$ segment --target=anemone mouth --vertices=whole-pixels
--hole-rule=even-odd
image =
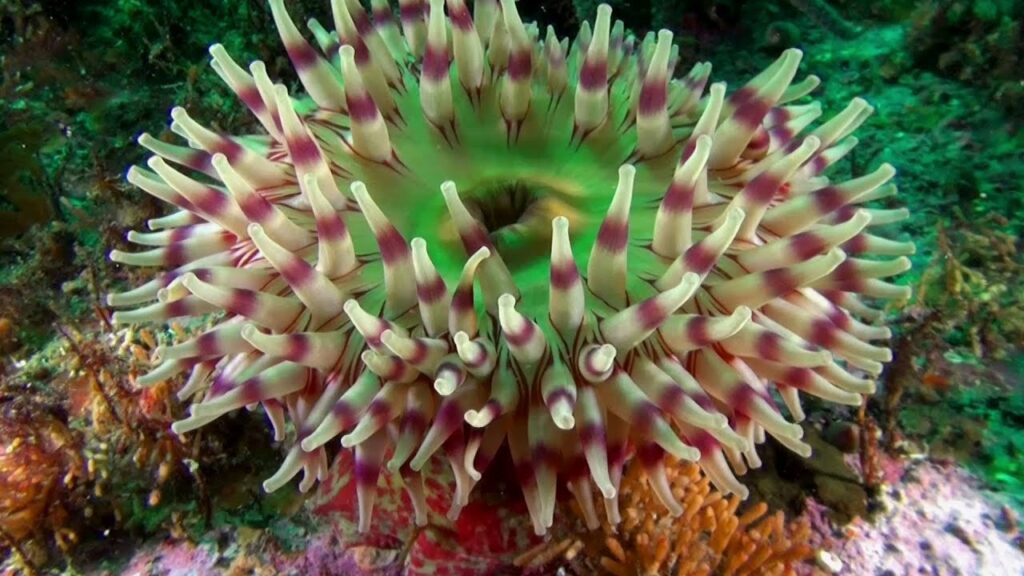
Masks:
[[[777,398],[797,422],[803,418],[799,392],[858,406],[891,355],[873,300],[906,298],[910,289],[883,280],[907,269],[914,245],[877,236],[867,228],[903,220],[908,213],[863,206],[896,193],[891,165],[846,182],[832,183],[824,173],[858,143],[851,134],[873,111],[861,98],[812,130],[821,106],[799,103],[819,84],[816,76],[794,81],[802,53],[791,49],[730,97],[722,83],[707,86],[711,66],[698,62],[684,78],[673,78],[678,59],[669,31],[633,39],[603,4],[571,45],[520,21],[514,0],[476,0],[471,18],[463,0],[402,1],[401,31],[386,2],[373,1],[372,18],[357,0],[332,1],[337,35],[311,21],[319,52],[301,35],[281,0],[270,0],[275,23],[310,99],[295,99],[256,62],[246,71],[214,45],[214,68],[261,122],[267,134],[244,139],[218,134],[175,108],[172,127],[191,147],[139,138],[156,155],[128,172],[129,181],[179,208],[128,239],[151,250],[110,254],[118,263],[169,268],[144,286],[109,297],[118,322],[161,321],[225,310],[223,321],[194,339],[161,349],[159,366],[138,381],[144,386],[189,371],[181,396],[199,398],[173,429],[182,435],[242,406],[261,406],[289,453],[264,488],[275,490],[301,472],[304,491],[327,474],[325,443],[336,439],[354,451],[361,531],[368,529],[379,474],[400,472],[421,525],[427,522],[421,472],[429,458],[446,457],[457,482],[450,517],[458,514],[480,474],[506,445],[537,534],[552,526],[559,481],[567,483],[591,527],[596,526],[595,485],[611,521],[618,518],[616,494],[626,458],[636,453],[659,499],[674,515],[683,513],[667,487],[664,455],[697,461],[720,490],[747,495],[735,474],[760,465],[756,447],[768,435],[804,457],[811,452],[799,426],[783,417]]]
[[[544,193],[530,183],[522,179],[499,179],[494,181],[484,182],[463,191],[463,200],[470,212],[481,224],[492,239],[499,235],[504,229],[521,223],[536,215],[534,210]]]
[[[551,241],[551,220],[557,217],[565,217],[575,224],[581,219],[577,210],[569,203],[571,195],[557,184],[539,179],[520,176],[484,180],[459,191],[462,200],[470,214],[481,224],[497,254],[514,270],[535,261],[547,261],[546,250]],[[449,220],[448,225],[454,228],[454,224]]]

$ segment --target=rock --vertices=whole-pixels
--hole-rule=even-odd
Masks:
[[[1017,513],[1007,505],[1004,504],[1001,508],[1000,512],[1000,516],[998,524],[1002,531],[1012,537],[1017,535],[1019,530]]]
[[[832,518],[841,524],[847,522],[856,517],[867,517],[868,513],[867,503],[868,499],[866,491],[857,483],[823,474],[815,474],[814,479],[816,487],[817,496],[821,502],[825,503],[831,511]]]
[[[830,444],[838,449],[845,454],[851,454],[859,452],[860,448],[860,428],[856,423],[847,421],[835,421],[824,430],[823,435],[824,439]]]
[[[968,529],[958,522],[951,522],[946,527],[946,531],[951,534],[973,550],[977,551],[978,549],[974,538],[968,530]]]

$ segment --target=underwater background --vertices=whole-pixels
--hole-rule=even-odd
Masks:
[[[591,529],[571,494],[559,492],[554,524],[544,538],[534,534],[509,462],[486,475],[457,520],[448,519],[450,473],[437,465],[424,472],[431,521],[417,527],[399,481],[381,476],[371,530],[357,530],[357,491],[347,472],[355,457],[333,448],[325,480],[304,495],[294,481],[268,494],[262,484],[277,471],[288,444],[273,441],[260,411],[238,410],[188,435],[175,435],[170,426],[185,417],[192,401],[178,399],[184,373],[144,387],[136,381],[157,365],[156,350],[186,341],[206,327],[195,321],[116,324],[106,295],[146,283],[155,272],[111,262],[111,252],[128,249],[127,234],[168,213],[164,203],[126,182],[127,169],[147,157],[136,141],[142,132],[170,142],[169,110],[176,105],[220,134],[253,133],[253,116],[210,68],[209,46],[219,42],[239,63],[262,60],[270,77],[302,90],[265,0],[110,0],[66,1],[0,0],[0,525],[3,574],[959,574],[1024,575],[1024,539],[1017,520],[1024,507],[1024,202],[1024,1],[897,0],[671,1],[607,2],[636,39],[663,28],[674,32],[681,78],[696,62],[712,62],[712,79],[739,88],[792,46],[803,51],[802,75],[815,74],[823,84],[814,94],[829,118],[858,96],[876,111],[855,133],[860,143],[829,172],[837,180],[862,175],[887,162],[896,167],[899,198],[884,207],[910,209],[889,237],[915,243],[911,269],[892,280],[911,295],[884,303],[882,323],[892,329],[892,359],[877,378],[877,390],[858,408],[808,399],[801,428],[814,454],[800,458],[771,438],[758,448],[763,465],[739,477],[751,494],[744,500],[719,493],[696,464],[672,461],[666,479],[683,512],[667,515],[639,465],[626,465],[619,495],[622,522]],[[598,13],[598,1],[517,2],[521,17],[570,39]],[[328,0],[290,0],[285,3],[295,22],[333,22]]]

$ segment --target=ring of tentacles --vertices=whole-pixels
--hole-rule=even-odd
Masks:
[[[111,253],[114,262],[164,269],[141,287],[108,296],[122,324],[217,314],[213,328],[186,342],[160,348],[142,386],[189,372],[180,397],[196,399],[174,430],[183,435],[241,407],[262,408],[288,453],[264,489],[277,490],[302,471],[305,491],[328,472],[326,444],[339,437],[342,449],[353,449],[361,529],[368,529],[380,474],[399,474],[421,525],[428,520],[421,473],[430,458],[446,458],[457,482],[450,517],[456,516],[487,467],[506,445],[537,534],[552,526],[560,481],[576,497],[590,526],[598,525],[595,500],[617,521],[616,493],[625,461],[636,457],[667,510],[682,513],[666,482],[665,463],[671,458],[697,461],[719,490],[747,495],[736,475],[761,464],[755,447],[768,435],[799,455],[810,455],[801,427],[781,414],[777,400],[799,422],[801,392],[845,405],[858,405],[891,355],[875,302],[907,297],[907,290],[884,279],[907,269],[913,244],[886,239],[869,230],[907,217],[907,210],[864,207],[895,192],[890,165],[838,184],[823,175],[858,143],[851,134],[873,111],[859,98],[823,123],[821,105],[806,97],[820,82],[813,75],[794,82],[802,52],[790,49],[737,91],[709,81],[710,64],[700,62],[676,79],[679,56],[670,31],[634,38],[603,4],[571,43],[520,19],[514,0],[477,0],[471,13],[463,0],[401,0],[400,19],[380,0],[367,10],[356,0],[332,0],[333,32],[311,19],[312,44],[297,29],[281,0],[269,0],[274,19],[305,96],[271,80],[262,61],[242,69],[219,44],[211,47],[212,67],[261,124],[263,134],[235,137],[205,127],[176,107],[171,127],[187,147],[143,135],[138,141],[155,155],[128,172],[129,181],[176,208],[128,238],[149,250]]]

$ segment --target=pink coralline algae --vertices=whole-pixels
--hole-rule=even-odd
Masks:
[[[308,490],[328,471],[326,444],[336,438],[351,454],[362,531],[369,528],[379,478],[387,474],[405,487],[419,525],[429,520],[422,473],[433,457],[450,467],[457,483],[447,515],[456,518],[485,469],[505,446],[537,535],[552,527],[560,482],[576,497],[591,528],[598,526],[595,486],[610,520],[618,519],[617,491],[625,461],[637,457],[667,510],[682,513],[666,482],[665,457],[697,461],[718,489],[747,496],[736,475],[761,464],[755,447],[769,435],[799,455],[810,455],[799,425],[782,417],[776,398],[800,421],[800,393],[858,406],[891,355],[874,301],[907,297],[908,290],[883,279],[907,270],[913,244],[886,239],[870,229],[906,218],[906,210],[865,207],[896,192],[891,165],[837,184],[824,174],[858,143],[851,134],[873,111],[859,97],[829,120],[815,124],[822,106],[806,97],[820,82],[813,75],[794,82],[802,53],[792,48],[737,91],[709,81],[710,64],[698,63],[677,79],[678,51],[668,30],[635,39],[603,4],[572,42],[521,21],[514,0],[478,0],[471,13],[463,0],[402,0],[398,20],[384,0],[374,0],[369,12],[356,0],[332,0],[334,31],[309,21],[316,48],[297,30],[282,0],[270,0],[273,17],[306,95],[292,94],[257,61],[244,70],[218,45],[211,47],[212,67],[261,123],[264,134],[236,137],[210,130],[176,107],[171,128],[188,146],[140,137],[153,156],[128,172],[129,181],[176,208],[128,238],[148,250],[110,254],[116,263],[165,269],[147,284],[108,298],[122,324],[219,313],[217,326],[189,341],[160,348],[143,386],[189,372],[180,398],[196,398],[187,417],[173,425],[183,435],[241,407],[262,408],[288,453],[264,488],[273,492],[302,472],[301,490]]]
[[[896,461],[884,455],[882,465],[889,472],[881,502],[881,509],[871,522],[860,518],[843,527],[836,527],[828,518],[828,510],[812,499],[807,499],[805,515],[809,517],[815,532],[811,542],[818,548],[828,550],[844,564],[842,574],[950,574],[1006,575],[1024,573],[1024,553],[1010,535],[1003,533],[998,525],[1000,515],[998,495],[985,491],[978,479],[960,467],[926,460]]]

